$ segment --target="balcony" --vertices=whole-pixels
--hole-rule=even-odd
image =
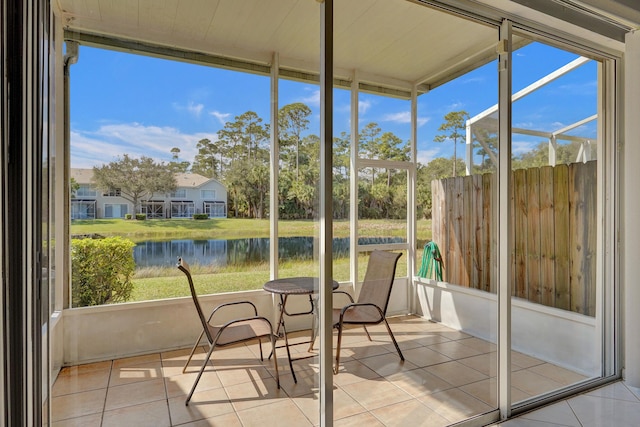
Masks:
[[[200,421],[200,425],[319,425],[318,388],[318,361],[314,357],[293,362],[299,384],[294,384],[283,349],[278,350],[282,389],[278,391],[273,375],[273,363],[268,360],[260,363],[257,343],[213,351],[214,366],[206,370],[189,406],[183,404],[205,352],[203,347],[185,374],[181,372],[190,349],[181,349],[63,368],[52,388],[52,416],[54,424],[91,426],[134,425],[174,426]],[[386,425],[405,425],[420,420],[431,426],[448,425],[491,410],[496,407],[496,346],[492,343],[417,316],[398,316],[390,318],[391,326],[405,356],[405,363],[401,362],[383,326],[369,328],[373,341],[369,342],[361,327],[346,330],[343,340],[343,360],[340,373],[334,377],[334,418],[345,425],[380,423]],[[512,355],[512,396],[516,402],[569,385],[587,378],[581,374],[513,350]],[[307,339],[309,330],[292,333],[293,342]],[[296,357],[306,350],[306,346],[292,346]],[[634,408],[640,408],[640,400]]]

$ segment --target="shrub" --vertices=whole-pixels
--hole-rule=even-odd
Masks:
[[[127,220],[131,220],[132,218],[132,214],[125,214],[125,219]]]
[[[134,243],[130,240],[119,237],[111,237],[102,239],[71,239],[72,280],[72,303],[74,307],[100,305],[108,303],[124,302],[128,300],[133,289],[133,284],[131,280],[135,267],[133,252]]]
[[[201,213],[199,214],[193,214],[193,219],[196,220],[202,220],[209,219],[209,218],[208,214],[205,214]]]
[[[136,219],[137,220],[146,220],[146,214],[138,213],[135,215]]]

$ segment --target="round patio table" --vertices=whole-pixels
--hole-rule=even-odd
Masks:
[[[284,318],[285,316],[313,315],[313,321],[310,341],[293,344],[296,345],[310,343],[309,351],[311,350],[316,336],[316,320],[317,314],[315,309],[317,305],[316,300],[314,296],[319,288],[319,278],[315,277],[292,277],[277,279],[266,282],[263,286],[263,290],[279,295],[280,299],[279,305],[280,309],[278,324],[276,335],[284,338],[290,367],[295,384],[297,381],[293,368]],[[287,298],[291,295],[309,295],[310,309],[307,311],[289,313],[286,309]],[[338,289],[339,285],[338,281],[332,280],[332,290]],[[298,357],[296,360],[307,358],[314,356]]]

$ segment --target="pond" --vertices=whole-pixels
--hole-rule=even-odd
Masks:
[[[243,239],[215,240],[189,240],[147,241],[139,242],[134,249],[134,257],[137,268],[160,266],[174,266],[179,256],[184,258],[191,264],[209,265],[214,266],[243,265],[269,261],[270,242],[268,238],[247,238]],[[281,237],[278,241],[279,260],[305,260],[312,259],[318,246],[313,237]],[[347,257],[349,253],[349,238],[334,238],[333,242],[334,258]],[[372,244],[403,243],[407,239],[399,237],[392,238],[378,237],[359,238],[359,244],[363,245]]]

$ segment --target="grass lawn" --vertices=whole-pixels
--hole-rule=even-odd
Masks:
[[[97,234],[105,236],[119,236],[128,238],[134,241],[184,239],[227,239],[257,237],[269,237],[269,220],[223,218],[203,220],[179,219],[157,219],[141,221],[118,219],[74,220],[71,225],[71,235]],[[205,294],[260,289],[269,276],[269,265],[266,263],[248,266],[230,266],[222,268],[214,268],[207,266],[192,265],[195,285],[200,294]],[[130,301],[140,301],[185,296],[189,294],[185,276],[175,268],[159,268],[138,269],[133,278],[134,288]],[[406,235],[406,222],[402,220],[363,220],[359,222],[360,236],[367,237],[386,237]],[[298,220],[299,221],[280,221],[278,225],[279,235],[283,237],[312,236],[318,234],[319,222]],[[295,276],[317,276],[318,266],[312,261],[282,262],[279,267],[280,277]],[[421,249],[425,242],[431,238],[431,220],[420,220],[417,227],[419,255],[417,259],[421,259]],[[349,260],[344,258],[334,260],[334,275],[338,280],[349,277]],[[334,237],[349,237],[349,220],[334,221]],[[401,277],[406,276],[406,261],[403,256],[398,264],[397,276]],[[360,278],[364,276],[368,256],[362,255],[359,260]]]
[[[72,220],[70,229],[72,235],[100,234],[106,236],[120,236],[128,238],[134,241],[182,239],[227,239],[257,237],[269,237],[269,219],[248,219],[218,218],[203,220],[181,219],[157,219],[141,221],[118,219]],[[372,237],[393,237],[406,235],[406,220],[360,220],[359,225],[359,236]],[[294,221],[278,221],[278,229],[280,237],[314,236],[318,234],[319,222],[308,220],[298,220]],[[419,220],[417,226],[417,234],[419,246],[431,238],[431,220]],[[334,237],[349,237],[349,220],[335,220],[334,225]]]

